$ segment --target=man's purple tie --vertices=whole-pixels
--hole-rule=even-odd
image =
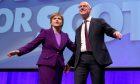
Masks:
[[[92,51],[91,46],[89,39],[89,34],[87,30],[87,22],[89,21],[86,20],[84,21],[85,25],[85,35],[86,47],[87,51]]]

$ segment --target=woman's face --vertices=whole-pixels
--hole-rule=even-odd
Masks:
[[[59,16],[55,16],[52,18],[51,25],[54,27],[61,27],[63,23],[62,18]]]

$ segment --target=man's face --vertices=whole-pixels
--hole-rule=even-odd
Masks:
[[[91,9],[88,3],[86,2],[81,2],[79,6],[79,11],[82,16],[87,15],[89,15],[91,10]]]

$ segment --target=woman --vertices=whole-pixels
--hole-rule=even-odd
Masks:
[[[42,29],[39,35],[32,41],[26,45],[16,50],[10,51],[8,54],[9,58],[10,57],[17,55],[20,56],[24,54],[28,53],[34,49],[40,44],[42,44],[42,50],[41,54],[37,63],[39,72],[40,80],[40,84],[61,84],[62,75],[64,67],[64,63],[63,52],[66,46],[67,47],[73,51],[75,46],[74,45],[70,40],[67,34],[61,31],[63,24],[64,21],[63,16],[58,13],[53,13],[50,18],[51,28],[49,29]]]

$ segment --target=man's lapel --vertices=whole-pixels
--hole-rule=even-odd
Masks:
[[[77,30],[76,32],[77,34],[76,41],[78,42],[77,45],[78,46],[79,46],[80,48],[81,44],[81,35],[82,23]],[[79,44],[80,45],[78,45],[78,44]]]
[[[92,17],[91,19],[89,29],[89,37],[91,42],[93,38],[93,36],[92,38],[94,31],[95,25],[95,21]]]

